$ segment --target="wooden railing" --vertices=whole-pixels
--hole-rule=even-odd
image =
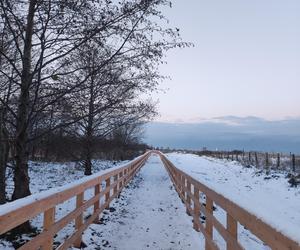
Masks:
[[[213,229],[217,230],[225,241],[228,250],[237,250],[244,249],[238,240],[238,223],[239,223],[249,230],[262,241],[274,250],[299,250],[300,246],[298,242],[296,242],[278,231],[255,216],[228,199],[209,188],[177,168],[161,153],[156,151],[160,156],[166,168],[178,194],[186,206],[188,215],[193,216],[193,226],[196,231],[201,231],[205,238],[205,250],[217,250],[219,247],[214,240],[213,233]],[[213,208],[214,204],[222,208],[227,213],[227,222],[226,228],[214,215]],[[200,221],[200,215],[201,213],[205,215],[205,226]],[[200,201],[200,194],[205,197],[205,203]],[[300,224],[298,233],[300,234]]]
[[[71,222],[75,221],[75,232],[59,246],[56,248],[60,250],[69,248],[71,246],[80,247],[82,238],[82,234],[87,227],[93,222],[97,222],[102,211],[109,206],[110,202],[114,199],[134,176],[143,165],[151,153],[150,151],[130,163],[122,167],[104,173],[105,174],[93,177],[84,182],[74,186],[67,185],[67,188],[41,198],[33,200],[40,195],[35,195],[3,205],[1,209],[7,208],[7,212],[0,214],[0,235],[5,233],[31,219],[38,215],[43,213],[43,231],[31,240],[19,248],[31,250],[36,249],[53,250],[53,241],[55,234]],[[55,220],[55,212],[56,206],[74,197],[76,197],[76,208],[58,220]],[[89,189],[94,189],[94,196],[88,200],[84,200],[85,191]],[[83,214],[85,210],[93,206],[93,214],[84,221]]]

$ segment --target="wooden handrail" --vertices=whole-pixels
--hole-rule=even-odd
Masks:
[[[40,194],[32,195],[22,199],[11,202],[1,206],[0,215],[0,235],[5,233],[40,214],[44,213],[43,226],[43,231],[31,240],[18,249],[30,250],[37,249],[49,250],[53,248],[53,241],[54,235],[68,224],[75,220],[75,232],[56,249],[66,249],[71,246],[80,247],[82,234],[87,227],[93,222],[97,222],[102,211],[109,206],[110,202],[116,197],[135,175],[144,164],[152,152],[150,150],[143,155],[122,167],[116,168],[112,170],[108,170],[101,174],[95,175],[85,178],[78,183],[65,185],[57,190],[50,190]],[[66,201],[76,196],[76,207],[70,212],[63,217],[56,221],[55,218],[55,209],[57,205]],[[85,202],[84,198],[85,190],[94,188],[94,196]],[[84,221],[83,212],[91,206],[94,207],[92,215]]]
[[[186,206],[188,214],[193,215],[193,226],[195,230],[202,232],[205,238],[205,249],[208,250],[219,249],[216,243],[213,239],[213,228],[215,228],[224,239],[228,250],[235,250],[244,249],[238,240],[238,222],[249,230],[262,241],[274,250],[300,250],[300,243],[293,240],[280,232],[243,208],[208,187],[176,167],[160,151],[155,151],[160,157],[173,183],[178,194]],[[217,219],[213,214],[213,204],[220,206],[227,214],[227,221],[226,229]],[[204,214],[206,218],[205,227],[200,221],[200,213]],[[202,193],[206,201],[205,207],[200,201],[200,193]],[[193,201],[191,206],[191,200]]]

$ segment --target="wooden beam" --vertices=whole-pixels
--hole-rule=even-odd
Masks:
[[[76,208],[80,208],[83,204],[84,198],[84,192],[79,194],[76,197]],[[83,222],[83,213],[81,213],[75,220],[75,229],[77,230],[82,226]],[[82,234],[78,234],[78,236],[74,242],[74,246],[78,248],[82,247],[81,246],[82,238]]]
[[[227,229],[228,233],[232,236],[235,241],[237,241],[237,222],[228,212],[227,214]],[[234,246],[229,242],[227,242],[227,250],[235,250]]]
[[[43,231],[47,231],[53,225],[55,221],[55,207],[49,209],[44,212],[43,229]],[[49,238],[48,236],[47,238],[44,242],[43,246],[43,250],[52,250],[53,248],[53,238],[52,234]]]

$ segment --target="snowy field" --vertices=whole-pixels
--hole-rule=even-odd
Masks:
[[[166,155],[173,163],[177,167],[217,192],[236,203],[283,233],[297,241],[300,242],[300,188],[291,188],[285,176],[286,174],[274,171],[267,175],[256,169],[243,167],[238,162],[232,162],[205,157],[200,157],[196,155],[188,154],[171,153]],[[247,249],[269,249],[263,245],[254,235],[240,226],[239,229],[239,237],[242,244]],[[216,216],[224,225],[226,220],[224,211],[217,207]],[[223,246],[225,244],[218,236],[217,232],[215,232],[218,243]]]

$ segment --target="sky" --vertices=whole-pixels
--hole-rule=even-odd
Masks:
[[[165,10],[165,14],[169,18],[171,26],[180,28],[183,40],[194,43],[194,48],[178,49],[169,52],[165,58],[168,64],[161,66],[161,73],[171,76],[171,80],[165,80],[159,87],[167,92],[154,95],[154,99],[159,99],[158,111],[161,115],[155,121],[182,122],[195,122],[206,119],[231,115],[243,117],[248,116],[255,116],[271,120],[300,117],[300,0],[294,0],[208,0],[173,0],[173,8]]]
[[[164,147],[201,150],[204,147],[211,150],[232,150],[236,149],[249,151],[288,152],[300,154],[300,119],[291,119],[271,121],[256,117],[245,117],[225,116],[214,119],[210,119],[196,123],[153,122],[146,125],[144,140],[147,144],[157,147]]]

